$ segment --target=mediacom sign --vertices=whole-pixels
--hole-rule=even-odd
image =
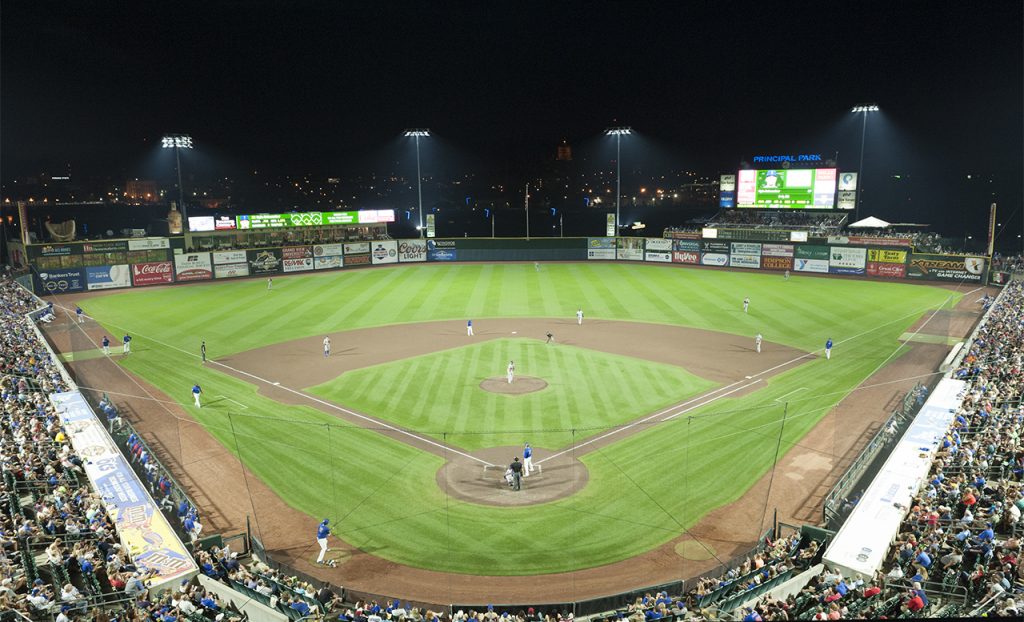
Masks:
[[[986,258],[924,254],[912,253],[910,257],[910,261],[906,276],[910,278],[950,281],[982,282],[986,269]]]
[[[718,266],[726,266],[729,261],[729,255],[724,253],[703,253],[701,256],[701,262],[703,265]]]
[[[168,284],[173,282],[173,267],[172,262],[167,261],[165,262],[154,262],[135,264],[132,265],[132,276],[133,286],[142,286]]]

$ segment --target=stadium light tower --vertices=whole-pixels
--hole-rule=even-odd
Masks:
[[[627,126],[608,127],[605,131],[605,135],[610,136],[615,136],[616,140],[616,160],[617,172],[616,195],[616,211],[615,222],[616,226],[615,235],[618,236],[620,223],[619,217],[620,213],[621,187],[621,137],[624,135],[631,135],[633,132],[631,127]]]
[[[187,229],[188,225],[186,209],[184,199],[179,153],[180,149],[192,149],[193,145],[192,136],[184,134],[167,134],[162,139],[162,148],[166,149],[173,148],[176,160],[176,168],[179,192],[179,203],[185,228]]]
[[[419,139],[422,137],[430,137],[429,129],[425,128],[415,128],[404,131],[404,137],[414,137],[416,148],[417,176],[418,205],[419,219],[419,224],[418,229],[421,237],[425,236],[423,224],[423,207],[422,202],[421,177]]]
[[[857,200],[855,208],[855,220],[859,220],[859,210],[862,199],[863,181],[863,170],[864,146],[866,130],[866,121],[869,113],[879,111],[879,107],[874,104],[861,104],[853,107],[850,112],[862,115],[862,132],[860,148],[860,160],[858,169],[857,194]]]

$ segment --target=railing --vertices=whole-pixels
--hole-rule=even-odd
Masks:
[[[829,529],[836,530],[841,526],[847,512],[843,508],[843,500],[847,498],[856,485],[879,456],[883,449],[898,440],[903,434],[924,402],[924,396],[928,393],[925,385],[918,383],[904,397],[899,407],[880,428],[839,479],[826,496],[823,506],[823,522]]]

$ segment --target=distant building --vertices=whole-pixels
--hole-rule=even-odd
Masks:
[[[160,199],[156,182],[149,180],[127,180],[125,186],[124,197],[127,202],[134,203],[156,203]]]
[[[570,145],[564,140],[557,148],[556,156],[556,160],[561,161],[572,161],[572,149]]]

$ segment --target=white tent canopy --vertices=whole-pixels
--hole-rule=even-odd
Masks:
[[[878,229],[890,227],[890,223],[872,216],[848,225],[849,228],[871,228]]]

